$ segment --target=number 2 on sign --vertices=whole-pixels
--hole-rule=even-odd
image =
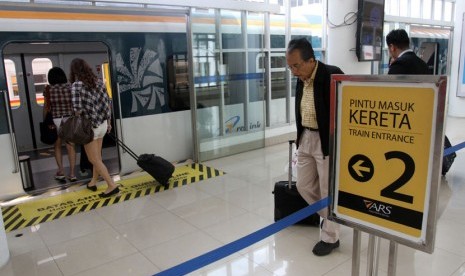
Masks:
[[[400,188],[404,185],[411,179],[414,174],[415,170],[415,163],[411,156],[403,152],[397,151],[386,152],[385,155],[386,160],[395,159],[399,159],[405,164],[405,169],[401,176],[397,179],[391,184],[381,190],[381,196],[409,203],[413,203],[413,196],[408,195],[396,192],[396,190]]]

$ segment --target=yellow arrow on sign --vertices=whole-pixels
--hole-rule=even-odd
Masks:
[[[359,175],[357,176],[363,177],[363,173],[362,175],[361,171],[367,172],[370,172],[370,168],[363,166],[362,167],[363,160],[358,160],[353,166],[354,171]]]

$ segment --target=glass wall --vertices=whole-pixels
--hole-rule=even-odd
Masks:
[[[316,59],[325,62],[324,51],[325,44],[324,41],[324,21],[325,7],[326,3],[322,0],[315,0],[297,1],[291,0],[290,24],[290,39],[305,37],[311,43],[314,50]],[[297,78],[293,77],[289,71],[289,76],[291,76],[291,87],[292,93],[290,109],[291,117],[291,122],[295,122],[295,89]]]
[[[286,65],[285,54],[288,40],[291,39],[304,37],[310,41],[315,51],[316,59],[324,61],[324,29],[323,25],[325,10],[323,0],[304,0],[276,1],[269,1],[275,4],[286,5],[287,10],[289,10],[288,18],[284,15],[270,15],[270,39],[269,56],[271,85],[269,103],[267,112],[268,124],[269,127],[277,127],[292,124],[295,120],[294,103],[296,78],[293,77],[291,73],[286,70]]]
[[[411,40],[411,47],[417,55],[423,59],[428,65],[432,73],[436,74],[445,75],[449,74],[449,63],[450,42],[452,33],[453,23],[454,2],[447,0],[412,0],[408,1],[396,0],[386,0],[385,5],[386,16],[389,16],[389,21],[385,20],[384,31],[384,37],[392,30],[401,28],[406,30]],[[387,74],[389,57],[387,46],[384,41],[382,61],[379,64],[379,74]]]
[[[264,73],[259,64],[264,53],[264,13],[250,13],[243,11],[220,10],[216,9],[201,10],[191,9],[192,48],[194,69],[194,92],[196,104],[195,115],[196,119],[199,160],[203,161],[250,150],[264,147],[265,111],[265,88]]]
[[[269,28],[270,32],[269,60],[270,70],[270,97],[268,97],[269,104],[268,107],[268,126],[277,126],[285,124],[289,122],[289,115],[287,111],[288,110],[289,92],[287,88],[288,78],[286,67],[285,51],[286,47],[286,34],[285,15],[270,15],[270,24]],[[265,62],[262,62],[263,66],[265,66]],[[265,61],[265,57],[261,60]],[[265,71],[265,67],[263,67],[263,71]]]
[[[386,14],[394,16],[407,17],[417,19],[422,19],[442,21],[450,22],[453,18],[454,0],[385,0],[385,10]]]
[[[215,158],[263,145],[256,137],[250,139],[252,133],[264,138],[264,127],[273,128],[285,127],[294,125],[294,93],[296,80],[286,69],[285,53],[287,44],[290,39],[304,37],[312,43],[317,59],[325,62],[326,37],[326,0],[267,0],[263,3],[277,4],[282,6],[283,14],[267,14],[228,10],[210,9],[192,10],[192,32],[195,96],[197,109],[196,114],[201,160]],[[413,47],[420,56],[424,43],[435,43],[439,44],[438,63],[438,73],[447,72],[447,57],[450,33],[444,24],[417,27],[413,26],[411,21],[418,20],[418,25],[428,22],[446,22],[451,20],[455,4],[447,0],[386,0],[386,16],[409,19],[404,23],[385,21],[385,34],[395,28],[405,28],[411,36]],[[379,73],[384,75],[387,71],[388,52],[385,44],[383,50],[383,59],[379,64]]]

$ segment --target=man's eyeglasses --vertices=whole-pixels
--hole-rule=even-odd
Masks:
[[[302,62],[291,65],[287,65],[287,69],[290,71],[299,70],[302,65],[305,61],[300,61]]]

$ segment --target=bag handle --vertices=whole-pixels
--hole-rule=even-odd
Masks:
[[[120,146],[125,150],[126,150],[131,157],[133,157],[137,162],[139,158],[138,157],[132,150],[119,139],[112,133],[110,132],[107,134]]]
[[[50,101],[50,87],[48,84],[45,88],[44,93],[44,108],[43,114],[44,120],[47,114],[52,112],[52,109]]]
[[[292,177],[292,144],[295,143],[295,140],[289,140],[289,160],[288,177],[288,188],[291,189]]]

